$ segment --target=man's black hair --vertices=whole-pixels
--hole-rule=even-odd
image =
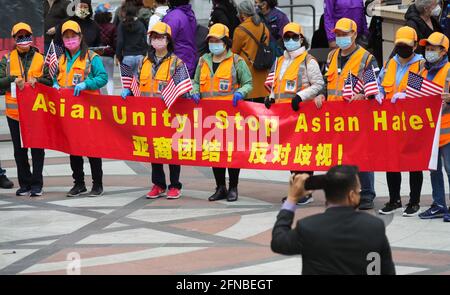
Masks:
[[[357,187],[359,171],[357,166],[343,165],[339,165],[331,168],[326,174],[324,178],[324,187],[325,195],[327,200],[333,202],[339,202],[345,200],[349,192]]]

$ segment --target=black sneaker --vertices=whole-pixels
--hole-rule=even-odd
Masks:
[[[226,188],[226,186],[217,186],[216,189],[215,193],[208,198],[209,201],[216,201],[220,200],[225,199],[227,198],[228,192]]]
[[[9,189],[13,188],[14,185],[12,181],[9,180],[6,176],[7,175],[1,175],[0,178],[0,188]]]
[[[303,206],[308,204],[314,202],[314,200],[312,196],[313,195],[308,195],[304,197],[303,197],[298,201],[296,205],[299,206]],[[283,197],[285,198],[282,198],[282,203],[284,203],[287,199],[287,197]]]
[[[374,208],[374,203],[372,199],[366,198],[361,198],[360,203],[358,209],[361,210],[370,210]]]
[[[39,197],[43,195],[43,191],[41,187],[40,189],[39,187],[37,188],[32,188],[30,192],[30,197]]]
[[[67,193],[67,197],[78,197],[78,196],[86,194],[87,192],[86,186],[83,184],[75,184],[73,188]]]
[[[103,195],[103,189],[102,185],[93,185],[93,187],[91,191],[88,196],[91,197],[98,197]]]
[[[411,204],[409,203],[403,213],[403,216],[406,217],[410,217],[419,215],[419,211],[420,207],[419,204]]]
[[[385,207],[379,210],[379,214],[386,215],[392,214],[398,210],[402,208],[402,206],[401,202],[397,202],[393,203],[389,202],[385,204]]]
[[[31,188],[27,187],[23,187],[19,188],[16,192],[16,196],[28,196],[30,193]]]

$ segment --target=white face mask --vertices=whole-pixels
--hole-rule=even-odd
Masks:
[[[431,11],[431,15],[437,17],[440,15],[441,11],[441,9],[440,5],[438,5]]]
[[[83,19],[85,19],[90,13],[89,8],[82,8],[79,6],[77,6],[75,11],[75,15],[80,18]]]

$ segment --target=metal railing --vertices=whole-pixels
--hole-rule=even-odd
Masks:
[[[314,6],[309,4],[299,5],[293,4],[293,0],[290,0],[290,5],[277,6],[279,7],[277,8],[289,8],[290,10],[290,20],[293,21],[293,14],[294,16],[293,9],[295,8],[304,7],[308,7],[312,9],[313,15],[313,33],[316,29],[316,10]]]

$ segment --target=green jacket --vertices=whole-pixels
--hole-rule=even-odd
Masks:
[[[245,98],[251,92],[253,88],[252,77],[251,73],[247,65],[243,59],[239,57],[239,61],[234,65],[236,69],[236,77],[238,82],[240,86],[235,92],[240,92]],[[193,93],[196,94],[200,93],[200,80],[201,62],[199,62],[196,69],[194,80],[193,89]],[[201,57],[207,64],[211,70],[213,69],[212,64],[212,54],[208,53]],[[229,50],[226,57],[227,58],[231,57],[233,53]]]
[[[4,94],[5,91],[10,91],[10,85],[17,77],[7,75],[7,56],[5,55],[2,59],[0,63],[0,93]],[[23,54],[19,54],[22,63],[24,67],[25,72],[27,73],[30,67],[35,53],[39,52],[37,48],[31,47],[29,51]],[[48,68],[44,66],[44,73],[42,77],[36,80],[40,83],[50,86],[53,84],[48,74]]]

